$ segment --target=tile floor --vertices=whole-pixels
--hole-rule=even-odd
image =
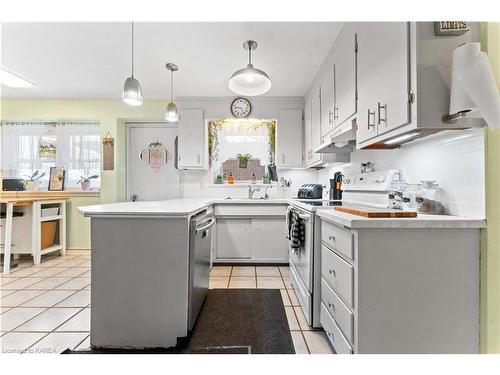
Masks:
[[[0,343],[1,353],[58,353],[67,348],[77,349],[89,347],[90,313],[90,255],[86,253],[73,253],[62,256],[45,256],[39,266],[34,266],[30,257],[22,257],[17,268],[13,269],[9,275],[0,274]],[[210,288],[274,288],[280,290],[296,352],[301,354],[312,353],[333,353],[323,330],[313,330],[307,325],[289,280],[288,267],[215,266],[212,270],[210,280]]]

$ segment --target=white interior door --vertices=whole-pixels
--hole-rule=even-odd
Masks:
[[[127,200],[148,201],[161,200],[179,198],[181,194],[180,175],[180,171],[175,168],[175,142],[177,135],[177,126],[169,124],[129,124],[127,126]],[[157,142],[161,144],[161,148],[165,151],[165,159],[160,167],[157,163],[154,167],[149,163],[147,155],[148,146]]]

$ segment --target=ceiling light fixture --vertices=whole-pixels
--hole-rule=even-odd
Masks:
[[[411,133],[396,137],[384,142],[385,144],[390,145],[398,143],[415,137],[421,133],[419,132],[415,132]]]
[[[254,96],[261,95],[269,91],[271,87],[271,82],[268,76],[264,71],[255,68],[252,64],[252,51],[257,48],[257,42],[249,40],[243,44],[243,48],[248,51],[248,66],[233,73],[229,81],[229,88],[238,95],[249,96]]]
[[[165,116],[165,120],[168,122],[177,122],[179,119],[178,110],[173,97],[173,72],[178,70],[178,66],[176,64],[172,63],[168,63],[167,62],[166,67],[170,72],[171,78],[170,82],[171,84],[171,95],[169,103],[168,102]]]
[[[125,82],[124,85],[122,98],[125,103],[134,106],[138,106],[142,105],[143,101],[143,96],[141,86],[138,80],[134,76],[134,23],[132,23],[132,53],[131,55],[132,59],[131,63],[132,71],[131,77],[128,77]]]
[[[2,68],[0,68],[0,84],[4,85],[11,88],[25,88],[37,86],[35,84],[17,75]]]

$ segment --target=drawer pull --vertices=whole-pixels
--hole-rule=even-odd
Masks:
[[[331,274],[335,277],[336,272],[335,271],[334,269],[329,269],[329,273]]]
[[[334,304],[333,304],[329,302],[328,303],[328,307],[334,312],[335,312],[335,308]]]
[[[328,236],[329,240],[333,241],[334,243],[335,241],[335,236],[329,236],[329,238]]]

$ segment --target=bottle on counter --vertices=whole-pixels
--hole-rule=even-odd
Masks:
[[[417,206],[417,210],[419,213],[430,214],[442,214],[442,191],[438,184],[434,181],[421,181],[420,188],[417,192],[416,197]]]

